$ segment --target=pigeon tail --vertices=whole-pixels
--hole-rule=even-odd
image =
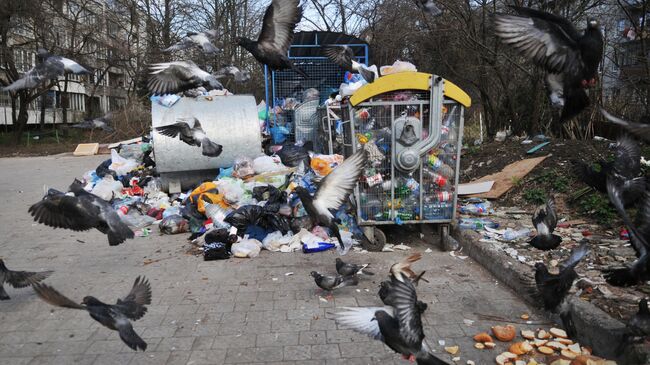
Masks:
[[[573,322],[571,311],[569,310],[564,310],[560,313],[560,317],[562,321],[563,325],[564,328],[569,338],[576,338],[577,334],[577,332],[574,321]]]
[[[577,115],[588,106],[590,105],[590,100],[585,90],[581,88],[572,88],[570,87],[565,90],[565,102],[560,119],[560,122],[565,122],[571,119]]]
[[[358,69],[359,73],[363,78],[366,82],[371,83],[375,81],[375,73],[370,70],[369,70],[362,65],[361,66],[360,64]]]
[[[305,79],[309,79],[309,77],[305,71],[299,67],[295,65],[292,62],[291,67],[291,69],[298,73],[300,75]]]
[[[563,239],[557,235],[553,234],[549,236],[539,235],[532,238],[529,242],[530,245],[538,249],[545,251],[555,249],[559,246]]]
[[[147,347],[147,343],[136,333],[130,323],[129,324],[125,324],[118,327],[119,335],[122,340],[127,346],[136,351],[139,349],[145,351]]]
[[[352,276],[347,276],[343,277],[343,279],[341,283],[337,288],[339,288],[347,286],[354,286],[358,285],[358,277],[355,275],[350,275]]]
[[[202,149],[202,153],[204,156],[213,157],[217,157],[222,153],[223,147],[222,145],[213,142],[207,138],[205,138],[201,141]]]
[[[125,224],[122,222],[109,230],[107,234],[110,247],[111,246],[115,246],[123,243],[126,239],[130,239],[134,238],[134,232]]]
[[[339,243],[339,247],[342,248],[344,247],[343,243],[339,230],[338,226],[333,220],[329,227],[332,231],[333,233],[336,237]]]
[[[0,284],[0,300],[9,300],[10,298],[6,292],[1,282]]]
[[[619,287],[624,287],[636,285],[639,281],[631,271],[630,268],[621,268],[617,269],[604,270],[604,277],[607,282],[611,285]]]
[[[416,354],[416,361],[418,365],[448,365],[450,364],[442,360],[435,356],[425,349],[424,342],[423,343],[422,350]]]

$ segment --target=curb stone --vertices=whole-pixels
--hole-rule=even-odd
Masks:
[[[624,323],[613,318],[590,302],[582,300],[575,296],[570,299],[570,309],[578,334],[577,340],[582,344],[591,347],[596,354],[610,358],[615,358],[621,364],[631,364],[646,365],[650,364],[650,347],[641,345],[631,347],[620,357],[616,356],[615,351],[621,340],[626,327]],[[490,245],[479,242],[481,235],[473,230],[460,230],[454,227],[453,234],[459,242],[465,253],[489,271],[499,280],[512,289],[526,301],[534,305],[540,305],[529,293],[529,285],[534,283],[533,271],[531,267],[511,258],[497,248]]]

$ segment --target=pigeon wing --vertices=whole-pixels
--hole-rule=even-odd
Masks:
[[[650,141],[650,124],[637,123],[624,120],[616,117],[601,108],[601,113],[605,116],[606,120],[610,122],[621,126],[630,132],[646,140],[646,141]]]
[[[20,271],[14,271],[8,270],[6,281],[15,288],[21,288],[29,286],[37,283],[43,280],[51,275],[53,271],[36,272]]]
[[[329,209],[338,210],[355,186],[366,162],[366,154],[364,149],[360,149],[332,171],[322,180],[313,200],[313,205],[320,215],[332,218],[333,216]]]
[[[191,136],[192,134],[191,129],[188,124],[189,123],[183,122],[178,122],[173,124],[154,128],[156,131],[165,136],[173,138],[178,136],[180,134],[186,136]]]
[[[154,95],[159,95],[175,93],[197,87],[201,84],[193,71],[196,65],[188,61],[158,64],[151,65],[151,73],[148,82],[148,90]]]
[[[336,323],[345,328],[353,330],[357,332],[368,336],[374,339],[382,341],[384,340],[379,327],[377,320],[375,320],[375,312],[382,310],[393,316],[393,308],[387,306],[385,307],[342,307],[344,311],[336,313],[335,318]]]
[[[348,46],[345,45],[341,46],[329,46],[324,49],[324,53],[330,60],[338,65],[344,69],[348,71],[353,71],[352,67],[352,63],[354,55],[353,50]]]
[[[89,72],[87,69],[75,61],[72,60],[61,56],[59,61],[62,63],[65,72],[70,72],[76,74],[88,74]]]
[[[147,346],[146,342],[135,332],[129,320],[122,314],[120,312],[110,308],[110,316],[114,319],[116,328],[119,333],[120,338],[127,346],[136,351],[140,349],[144,351],[146,350]]]
[[[641,168],[640,163],[641,153],[639,144],[632,139],[628,135],[623,135],[617,139],[617,144],[613,166],[614,172],[620,176],[631,178],[636,177],[639,173]]]
[[[586,243],[584,243],[572,250],[571,254],[568,259],[563,262],[560,266],[561,270],[566,270],[566,269],[575,267],[587,254],[589,251],[589,245]]]
[[[640,232],[632,222],[624,208],[623,197],[623,191],[617,183],[615,178],[610,175],[607,179],[607,190],[610,201],[614,206],[620,216],[631,233],[631,242],[636,251],[642,256],[649,246],[648,245],[648,241],[644,235]]]
[[[50,78],[50,74],[46,72],[44,64],[39,64],[34,67],[25,73],[23,76],[4,88],[3,87],[3,91],[13,91],[20,90],[28,88],[34,88],[38,86],[49,78]]]
[[[420,311],[417,307],[417,297],[415,288],[409,280],[401,281],[392,276],[392,284],[385,302],[390,303],[395,309],[395,316],[399,323],[400,335],[411,348],[420,348],[424,335]]]
[[[151,304],[151,300],[152,294],[150,285],[147,279],[143,277],[137,277],[131,290],[124,298],[118,299],[116,305],[124,315],[133,320],[138,320],[146,313],[147,309],[145,306]]]
[[[74,196],[69,196],[59,192],[57,193],[49,192],[47,197],[31,206],[28,211],[34,218],[35,221],[55,228],[63,228],[78,231],[84,231],[95,227],[98,223],[98,216],[99,210]]]
[[[548,13],[541,12],[530,9],[514,7],[517,12],[525,16],[517,16],[500,14],[496,16],[495,21],[496,35],[501,38],[503,42],[512,46],[526,57],[532,60],[538,65],[553,73],[569,72],[575,75],[582,64],[580,51],[577,45],[579,35],[573,26],[566,20]]]
[[[183,39],[167,48],[162,50],[162,52],[171,52],[183,50],[190,48],[194,45],[194,44],[191,39],[187,38],[183,38]]]
[[[85,309],[87,308],[77,303],[66,297],[53,288],[45,284],[37,283],[32,285],[38,296],[46,302],[52,305],[68,308],[77,309]]]
[[[271,4],[266,10],[263,21],[262,29],[258,38],[258,44],[261,48],[278,52],[285,55],[293,39],[293,33],[297,23],[302,19],[302,8],[299,4],[299,0],[273,0]]]

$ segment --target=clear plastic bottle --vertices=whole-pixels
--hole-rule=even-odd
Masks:
[[[507,241],[512,241],[520,239],[518,238],[528,237],[531,231],[527,228],[522,228],[524,229],[517,230],[507,229],[504,233],[502,237],[503,239]]]
[[[493,228],[498,228],[499,224],[490,220],[483,218],[461,218],[459,221],[459,227],[462,229],[466,229],[481,230],[486,227]]]

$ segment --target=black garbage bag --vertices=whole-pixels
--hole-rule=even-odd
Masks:
[[[308,151],[313,150],[313,144],[311,141],[307,141],[303,146],[297,146],[293,144],[285,144],[280,151],[277,152],[277,154],[280,158],[282,163],[286,166],[291,167],[295,167],[299,165],[301,161],[305,161],[307,166],[311,165],[310,164],[310,157]]]
[[[267,201],[264,207],[267,212],[271,212],[275,213],[278,212],[281,206],[287,204],[287,193],[271,185],[265,186],[259,186],[254,188],[252,195],[256,200],[261,201]]]
[[[306,215],[305,216],[292,218],[290,223],[290,227],[293,233],[296,234],[303,228],[309,231],[313,228],[313,223],[310,216]]]
[[[203,249],[204,261],[219,260],[229,259],[231,256],[230,246],[225,243],[221,242],[213,242],[211,243],[207,243],[203,245]]]
[[[265,228],[270,232],[281,231],[283,235],[287,234],[287,233],[291,228],[289,220],[286,216],[281,215],[277,213],[267,212],[262,219],[261,226]]]
[[[98,177],[103,178],[107,175],[111,175],[117,182],[118,178],[117,173],[113,170],[109,169],[109,167],[112,163],[112,159],[108,159],[103,162],[96,168],[95,172]]]
[[[233,212],[228,215],[224,220],[225,222],[230,224],[238,229],[238,235],[243,236],[247,226],[252,224],[255,225],[259,225],[258,222],[263,216],[265,212],[263,207],[255,205],[246,205],[239,208]]]

